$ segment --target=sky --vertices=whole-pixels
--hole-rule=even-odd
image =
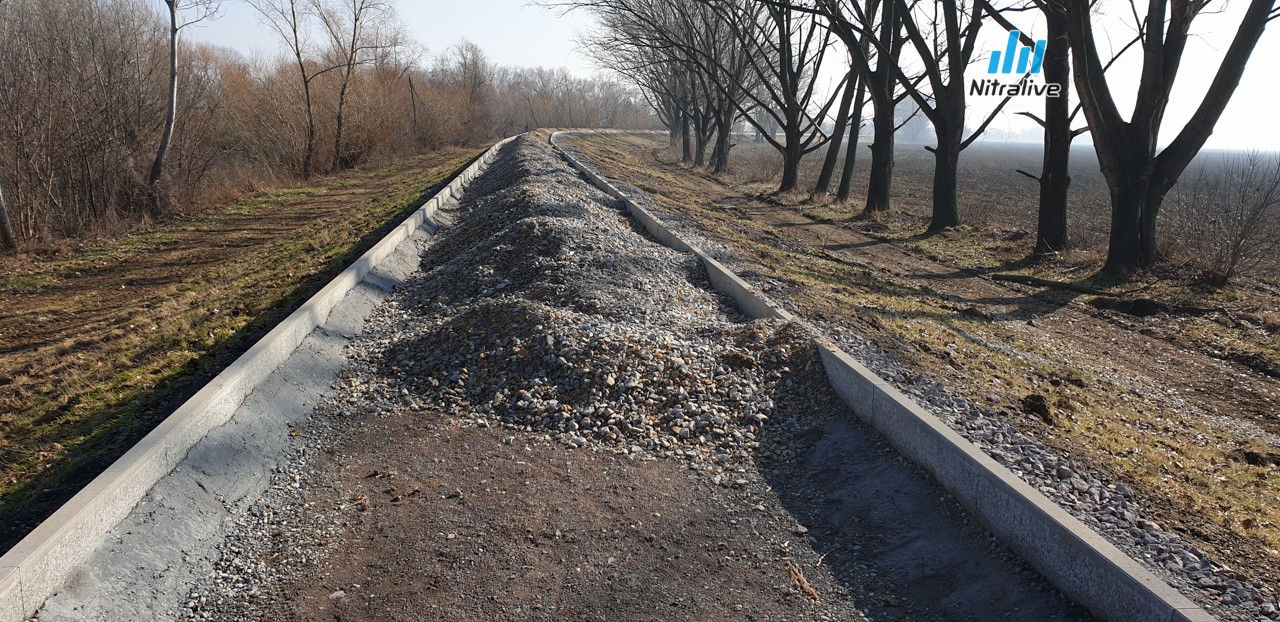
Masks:
[[[592,27],[591,18],[577,11],[569,14],[529,5],[523,0],[399,0],[396,4],[403,22],[432,55],[465,38],[480,45],[492,61],[502,65],[564,67],[579,76],[593,75],[598,71],[578,48],[574,33]],[[1276,22],[1264,35],[1231,102],[1207,144],[1207,148],[1280,150],[1280,122],[1275,121],[1274,109],[1280,99],[1280,22]],[[1196,36],[1190,41],[1168,111],[1161,143],[1167,143],[1195,109],[1208,86],[1245,7],[1247,0],[1215,0],[1214,5],[1226,7],[1221,13],[1201,15],[1192,27]],[[259,23],[255,12],[241,0],[224,0],[222,16],[189,32],[192,39],[234,48],[248,55],[278,53],[279,40]],[[1037,127],[1032,121],[1012,113],[1023,111],[1043,112],[1043,100],[1039,98],[1016,98],[992,125],[987,142],[1033,135]],[[1107,73],[1117,100],[1126,112],[1131,106],[1140,68],[1140,55],[1136,46]],[[1102,0],[1100,30],[1118,49],[1134,32],[1127,0]],[[1001,27],[989,22],[981,31],[980,48],[969,75],[983,77],[990,50],[1003,49],[1007,35]],[[1000,98],[970,98],[969,116],[975,126]],[[1043,35],[1043,21],[1031,19],[1032,13],[1022,13],[1014,21],[1035,39]],[[832,75],[844,69],[833,63]],[[1076,140],[1088,141],[1087,134]]]
[[[590,76],[597,72],[584,55],[576,51],[575,30],[591,25],[590,19],[576,12],[563,17],[560,12],[527,5],[525,0],[398,0],[395,4],[401,19],[418,42],[426,46],[429,54],[436,55],[464,38],[481,46],[492,61],[501,65],[563,67],[580,76]],[[190,39],[226,46],[250,55],[254,53],[275,54],[280,48],[279,37],[261,25],[255,10],[242,0],[224,0],[222,13],[217,20],[201,24],[187,35]]]

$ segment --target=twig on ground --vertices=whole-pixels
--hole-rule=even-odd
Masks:
[[[821,598],[819,594],[811,585],[802,573],[801,569],[788,559],[786,566],[788,573],[803,593],[815,602],[821,602]]]
[[[845,547],[843,544],[840,544],[822,554],[817,560],[814,565],[816,567],[820,567],[824,562],[826,557],[832,553]]]

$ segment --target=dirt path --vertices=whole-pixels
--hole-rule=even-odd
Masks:
[[[0,274],[0,552],[11,545],[135,442],[200,384],[381,236],[380,231],[476,155],[473,150],[447,149],[390,167],[269,193],[141,234],[56,257],[11,260]]]
[[[513,142],[462,199],[465,215],[424,253],[423,270],[373,313],[346,353],[351,363],[299,438],[314,439],[303,464],[286,467],[271,493],[241,518],[209,583],[194,588],[190,609],[218,620],[886,620],[1079,620],[1088,618],[982,530],[946,493],[858,422],[829,388],[807,331],[792,323],[745,319],[711,290],[699,263],[641,236],[608,197],[586,184],[537,137]],[[325,430],[344,430],[329,444]]]
[[[662,208],[695,224],[760,280],[778,284],[804,316],[848,327],[885,347],[910,366],[941,378],[947,387],[970,399],[990,404],[1030,436],[1065,451],[1121,481],[1136,482],[1141,502],[1155,510],[1158,522],[1274,587],[1280,542],[1280,484],[1273,458],[1280,458],[1280,381],[1209,351],[1183,335],[1184,318],[1161,315],[1142,318],[1096,309],[1083,303],[1088,297],[995,282],[981,273],[936,260],[908,247],[864,234],[847,222],[814,218],[802,208],[766,200],[746,188],[679,166],[655,138],[592,135],[574,141],[612,174],[650,194]],[[1042,396],[1049,407],[1047,420],[1026,411],[1024,397]]]
[[[722,487],[675,460],[633,460],[600,452],[567,450],[536,435],[475,427],[446,416],[407,412],[372,423],[318,466],[332,482],[305,497],[313,508],[337,508],[344,535],[321,561],[266,592],[266,605],[251,613],[258,620],[436,620],[483,622],[493,620],[777,620],[981,620],[996,612],[1007,619],[1045,621],[1087,618],[1041,586],[1043,582],[997,545],[988,556],[975,556],[971,543],[984,541],[980,531],[953,502],[940,501],[933,486],[860,427],[837,422],[812,428],[812,441],[795,447],[800,457],[789,466],[735,474],[740,483]],[[796,567],[819,600],[806,595],[788,570]]]

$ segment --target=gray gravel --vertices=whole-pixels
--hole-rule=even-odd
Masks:
[[[299,434],[292,459],[275,471],[269,491],[237,517],[212,574],[186,600],[191,619],[242,619],[297,568],[323,558],[343,531],[341,508],[308,505],[305,489],[324,485],[314,467],[316,454],[330,450],[349,428],[390,413],[427,411],[451,415],[499,434],[521,434],[576,450],[609,452],[631,460],[675,459],[733,493],[762,499],[759,509],[790,521],[788,532],[820,541],[796,520],[809,509],[849,507],[814,521],[827,534],[845,538],[861,529],[901,533],[841,543],[839,582],[863,597],[835,598],[819,609],[818,619],[979,619],[994,603],[1022,613],[1015,619],[1080,619],[1083,615],[981,530],[919,470],[904,463],[841,409],[822,382],[807,326],[776,321],[746,321],[709,288],[697,260],[644,240],[609,198],[584,183],[543,143],[527,138],[511,144],[462,199],[462,218],[423,251],[423,271],[374,311],[348,349],[349,366]],[[895,576],[909,575],[924,604],[919,609],[874,589],[898,589]],[[806,485],[775,493],[769,487],[793,485],[800,478]]]
[[[1274,587],[1253,580],[1216,560],[1158,524],[1144,518],[1142,509],[1133,499],[1130,485],[1109,480],[1068,456],[1023,435],[995,409],[1001,397],[990,396],[987,403],[976,403],[951,394],[942,379],[915,372],[897,360],[892,353],[836,324],[818,321],[811,324],[882,378],[887,379],[915,401],[1128,554],[1223,621],[1280,620],[1280,604]],[[569,146],[574,158],[592,167],[683,239],[700,247],[793,313],[799,313],[783,285],[744,268],[729,248],[705,235],[696,224],[667,212],[632,184],[609,176],[580,151]]]

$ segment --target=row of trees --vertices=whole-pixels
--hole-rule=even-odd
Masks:
[[[1041,12],[1047,24],[1043,80],[1064,87],[1059,97],[1045,97],[1044,115],[1028,114],[1044,128],[1045,154],[1039,174],[1026,173],[1040,183],[1040,213],[1035,255],[1066,249],[1069,148],[1074,137],[1089,130],[1111,194],[1112,219],[1105,273],[1123,276],[1152,265],[1157,259],[1156,220],[1165,197],[1205,143],[1226,106],[1267,23],[1280,15],[1275,0],[1250,0],[1207,91],[1190,120],[1181,128],[1168,128],[1163,118],[1195,20],[1218,9],[1206,0],[1130,0],[1136,37],[1113,52],[1095,29],[1094,0],[567,0],[554,5],[591,11],[601,26],[586,39],[598,62],[631,78],[647,97],[688,162],[702,165],[706,147],[714,141],[711,164],[715,171],[727,170],[733,129],[743,122],[755,127],[783,158],[781,193],[796,189],[801,157],[824,147],[828,150],[813,194],[827,194],[842,149],[845,163],[837,198],[847,199],[865,101],[871,100],[872,137],[870,173],[863,209],[873,213],[891,208],[894,136],[902,123],[898,108],[908,98],[933,129],[934,172],[931,231],[960,225],[957,197],[958,160],[1010,100],[1006,96],[989,116],[968,119],[970,78],[985,65],[975,61],[979,31],[985,25],[1014,31],[1029,12]],[[1141,80],[1135,85],[1113,85],[1105,76],[1113,61],[1130,50],[1141,55]],[[847,76],[831,94],[815,87],[824,62],[843,56]],[[1120,111],[1113,88],[1133,88],[1136,104],[1128,115]],[[1174,137],[1163,150],[1157,146],[1172,130]],[[1072,127],[1081,112],[1086,124]]]
[[[540,126],[647,127],[653,117],[635,88],[616,81],[577,78],[562,70],[499,67],[467,41],[432,56],[408,36],[391,3],[378,0],[249,0],[285,50],[283,57],[248,59],[231,50],[188,42],[181,37],[197,21],[218,18],[218,3],[205,0],[5,0],[0,3],[0,241],[0,251],[26,243],[117,232],[177,212],[186,212],[245,189],[338,172],[371,161],[400,157],[451,144],[473,144]]]

